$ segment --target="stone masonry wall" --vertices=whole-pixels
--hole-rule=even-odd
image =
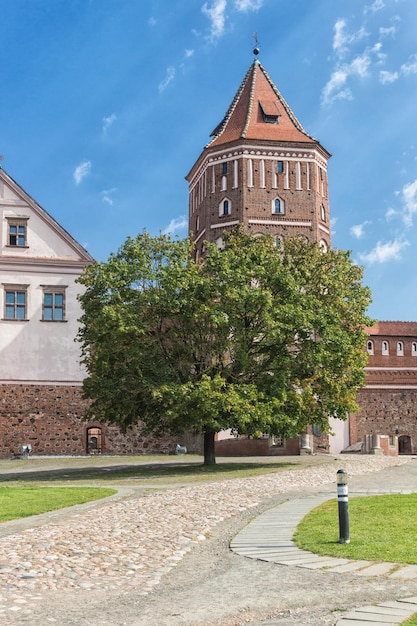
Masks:
[[[360,408],[350,421],[355,428],[351,428],[351,442],[358,441],[364,441],[366,434],[382,434],[394,436],[398,436],[400,441],[409,436],[411,448],[410,453],[417,454],[417,390],[399,390],[369,389],[364,388],[357,391],[357,401]],[[354,434],[352,430],[357,430]]]
[[[198,449],[198,440],[191,437],[165,436],[160,438],[143,434],[139,427],[130,427],[125,435],[115,426],[93,422],[87,422],[82,419],[89,403],[82,396],[81,386],[70,386],[15,384],[2,384],[0,388],[0,458],[8,458],[20,452],[22,444],[31,443],[34,455],[87,455],[87,439],[88,429],[96,427],[100,429],[101,437],[100,445],[102,454],[166,454],[174,452],[176,443],[187,444],[191,453],[193,447]]]

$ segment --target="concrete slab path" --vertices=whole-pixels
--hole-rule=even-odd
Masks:
[[[336,497],[334,491],[291,500],[269,510],[255,519],[232,540],[230,547],[233,552],[246,557],[294,567],[325,570],[334,573],[348,573],[366,577],[379,576],[401,579],[417,579],[417,566],[387,562],[377,562],[320,556],[298,548],[292,539],[298,524],[308,512],[327,500]],[[335,626],[396,626],[417,612],[417,597],[358,608],[346,614],[343,618],[336,622]],[[392,490],[376,492],[372,489],[372,495],[387,493],[392,493]],[[350,492],[352,497],[366,495],[362,492]]]

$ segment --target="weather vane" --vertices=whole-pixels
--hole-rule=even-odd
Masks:
[[[257,35],[256,31],[253,35],[253,37],[255,41],[255,48],[253,49],[253,53],[256,57],[259,54],[260,50],[259,44],[257,36]]]

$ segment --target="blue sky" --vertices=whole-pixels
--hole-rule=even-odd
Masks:
[[[365,266],[365,283],[371,287],[374,301],[369,312],[376,318],[388,320],[417,320],[417,1],[409,0],[197,0],[0,0],[1,84],[0,113],[0,153],[5,157],[1,166],[98,260],[104,260],[130,236],[146,229],[154,235],[166,230],[183,237],[187,231],[188,188],[184,179],[228,107],[253,59],[254,31],[262,48],[259,58],[306,131],[316,137],[333,156],[328,166],[334,247],[352,250],[354,260]]]

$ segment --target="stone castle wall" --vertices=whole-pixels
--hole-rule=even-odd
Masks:
[[[0,388],[0,458],[9,458],[19,453],[23,444],[31,444],[34,455],[82,455],[89,454],[89,432],[95,428],[99,429],[99,451],[103,454],[168,454],[174,452],[176,443],[186,444],[190,451],[201,451],[200,438],[171,436],[158,437],[146,435],[136,426],[129,428],[124,435],[117,426],[83,421],[89,401],[83,398],[81,386],[34,385],[26,384],[2,384]]]
[[[417,454],[417,390],[376,389],[363,388],[357,391],[357,399],[360,409],[356,414],[352,415],[350,420],[351,436],[351,442],[358,441],[364,441],[366,435],[383,434],[390,436],[398,437],[399,454]]]

